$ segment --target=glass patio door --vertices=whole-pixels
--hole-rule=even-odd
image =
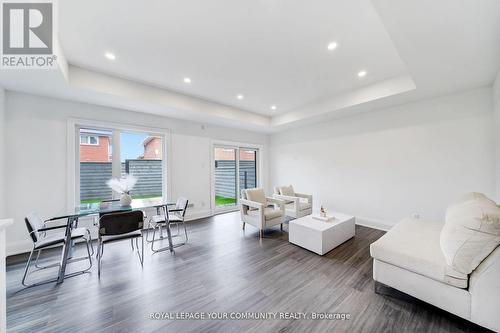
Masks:
[[[241,189],[256,188],[257,186],[257,151],[254,149],[250,149],[240,148],[239,151],[239,180],[239,189],[238,193],[241,198]]]
[[[234,210],[238,204],[238,199],[240,198],[242,189],[253,188],[258,187],[257,174],[257,161],[258,149],[227,146],[215,146],[214,149],[214,207],[216,211]]]
[[[215,210],[224,210],[236,206],[237,202],[237,169],[237,161],[236,157],[237,149],[228,147],[214,147],[214,160],[215,166],[214,170],[215,206]]]

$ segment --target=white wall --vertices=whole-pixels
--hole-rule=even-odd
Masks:
[[[201,124],[123,110],[11,92],[6,93],[6,136],[7,140],[6,153],[6,170],[7,215],[14,218],[14,224],[7,232],[7,250],[10,255],[28,249],[29,244],[23,218],[28,212],[35,211],[44,216],[52,216],[65,208],[67,196],[67,157],[67,122],[69,118],[78,118],[170,129],[171,133],[171,175],[171,193],[173,198],[182,195],[188,197],[194,206],[190,213],[193,218],[210,214],[211,195],[210,188],[210,144],[212,139],[264,145],[261,155],[264,161],[261,177],[264,185],[268,182],[267,147],[269,137],[265,134],[235,129],[206,125],[203,130]]]
[[[491,125],[493,117],[492,88],[483,88],[458,94],[367,113],[271,135],[270,164],[271,184],[293,184],[298,192],[313,193],[316,210],[322,204],[328,208],[355,215],[361,223],[382,227],[391,226],[402,218],[416,213],[427,219],[443,219],[446,206],[464,191],[480,191],[492,196],[495,190],[494,184],[493,129]]]
[[[495,137],[495,157],[496,161],[495,165],[496,175],[495,179],[496,181],[496,201],[500,203],[500,71],[499,71],[493,86],[493,90],[495,113],[494,127]]]
[[[0,86],[0,219],[6,217],[5,210],[6,207],[5,202],[5,176],[4,172],[5,166],[5,158],[4,154],[5,148],[5,92]]]

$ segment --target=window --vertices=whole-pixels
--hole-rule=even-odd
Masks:
[[[91,138],[97,138],[97,136],[91,136],[85,133],[93,132],[97,132],[97,129],[80,128],[79,164],[80,168],[80,203],[89,203],[98,202],[104,200],[109,200],[113,198],[112,190],[105,183],[113,177],[112,158],[112,143],[113,131],[109,129],[103,129],[98,131],[101,138],[101,145],[89,144]]]
[[[81,136],[80,134],[80,144],[91,145],[99,145],[99,138],[98,136],[94,136],[82,134]]]
[[[238,203],[238,199],[241,195],[241,189],[254,188],[258,186],[257,175],[257,161],[258,149],[249,148],[224,146],[214,146],[214,190],[215,194],[214,201],[214,207],[218,210],[233,209]]]
[[[137,182],[131,195],[133,199],[162,197],[163,171],[163,139],[159,136],[149,135],[145,133],[121,132],[120,137],[121,146],[120,151],[121,175],[130,174],[137,178]]]
[[[119,198],[119,194],[113,192],[106,184],[109,179],[122,177],[126,174],[131,174],[137,178],[137,182],[130,194],[133,199],[164,197],[165,182],[164,153],[164,135],[145,132],[140,132],[108,128],[85,128],[77,126],[80,140],[79,148],[76,156],[79,169],[79,175],[77,187],[77,201],[82,204],[92,203]]]

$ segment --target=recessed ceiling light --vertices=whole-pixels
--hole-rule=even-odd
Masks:
[[[184,83],[189,84],[191,83],[191,79],[188,77],[186,77],[183,79]]]
[[[278,108],[274,105],[273,105],[269,108],[272,110],[276,110]]]
[[[237,99],[241,100],[245,98],[244,97],[242,94],[238,94],[237,97]]]
[[[363,77],[367,75],[367,72],[363,70],[363,71],[358,72],[358,77]]]
[[[331,51],[337,48],[338,44],[335,42],[330,42],[327,47],[328,50]]]
[[[115,60],[116,58],[115,54],[114,54],[110,52],[106,52],[105,55],[106,58],[110,60]]]

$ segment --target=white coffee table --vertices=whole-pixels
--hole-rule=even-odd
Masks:
[[[332,221],[324,222],[319,220],[313,219],[312,215],[307,216],[293,220],[289,222],[289,242],[297,245],[321,255],[323,255],[351,238],[355,236],[355,217],[335,212],[336,213],[328,213],[336,218]]]

